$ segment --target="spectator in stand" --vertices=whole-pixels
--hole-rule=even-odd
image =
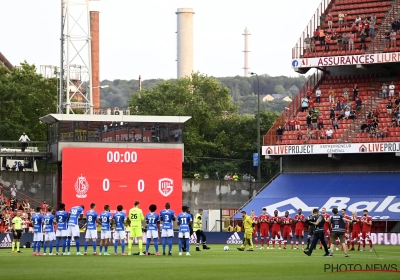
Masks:
[[[215,179],[216,180],[220,180],[220,178],[218,172],[215,172],[214,180]]]
[[[364,29],[363,29],[360,34],[361,43],[360,44],[360,49],[363,50],[367,50],[366,41],[367,36],[368,38],[368,34],[366,30]]]
[[[247,180],[248,182],[250,178],[248,174],[246,173],[247,174],[243,175],[242,180],[246,182]]]
[[[332,128],[328,128],[328,130],[326,130],[326,135],[327,139],[333,139],[333,132]]]
[[[334,103],[335,95],[335,90],[331,87],[333,86],[331,86],[328,92],[329,98],[329,102]]]
[[[312,53],[315,53],[315,49],[316,43],[315,45],[316,40],[314,39],[312,39],[310,44],[310,48]]]
[[[377,20],[375,13],[374,12],[371,16],[370,20],[370,24],[369,37],[370,35],[371,39],[374,39],[375,35],[374,33],[375,31],[375,27]]]
[[[348,36],[349,47],[348,49],[349,51],[353,51],[354,50],[354,46],[355,34],[351,33]]]
[[[344,18],[348,15],[344,14],[341,10],[338,14],[338,20],[339,28],[340,30],[343,26],[344,28]]]
[[[338,51],[342,51],[343,49],[343,39],[340,33],[337,37],[337,41]]]
[[[48,204],[47,205],[46,201],[43,201],[42,206],[41,204],[41,208],[42,212],[46,213],[47,212]]]
[[[389,99],[392,99],[394,96],[395,86],[393,82],[393,80],[389,86]]]
[[[309,34],[307,34],[307,36],[304,40],[304,44],[306,49],[306,53],[309,53],[307,54],[311,53],[311,37],[310,39]]]
[[[308,110],[308,113],[312,116],[315,112],[314,107],[310,107]]]
[[[328,32],[325,37],[325,40],[324,51],[330,51],[330,45],[332,42],[332,37]]]
[[[333,15],[330,13],[328,13],[326,20],[328,22],[328,26],[331,30],[332,29],[333,23]]]
[[[308,103],[309,103],[308,99],[304,97],[303,99],[302,97],[302,112],[303,112],[307,111],[308,107]]]
[[[397,127],[398,125],[398,118],[395,117],[397,116],[393,116],[391,120],[392,126],[393,127]]]
[[[345,111],[342,109],[339,115],[339,116],[338,120],[342,120],[345,116]]]
[[[397,20],[393,18],[392,22],[391,23],[391,30],[395,32],[397,32]]]
[[[225,182],[226,181],[229,181],[230,179],[229,173],[228,175],[227,173],[224,177]]]
[[[284,131],[290,131],[290,122],[289,118],[286,118],[285,124],[284,127]]]
[[[382,86],[382,90],[381,94],[383,99],[386,99],[387,97],[387,86],[384,82]]]
[[[333,123],[333,129],[335,130],[339,128],[338,125],[338,121],[336,117],[335,120],[334,118],[332,125]]]
[[[368,125],[364,122],[366,121],[362,121],[362,125],[361,125],[360,129],[362,133],[366,131],[368,132]]]
[[[312,124],[312,129],[315,130],[317,129],[318,117],[315,113],[314,113],[311,118]]]
[[[208,173],[206,173],[203,178],[205,179],[209,179],[209,177]]]
[[[312,136],[312,132],[311,129],[307,128],[307,132],[306,133],[304,142],[306,142],[310,140]]]
[[[324,31],[323,26],[320,26],[319,33],[319,37],[320,45],[323,46],[325,45],[325,29]]]
[[[346,52],[348,50],[349,38],[349,37],[348,33],[344,33],[342,39],[343,37],[343,48]]]
[[[238,181],[239,179],[239,177],[236,172],[233,176],[233,181]]]
[[[325,23],[325,18],[322,14],[319,18],[320,22],[319,28],[323,28],[323,27]]]
[[[353,101],[356,101],[358,96],[358,87],[356,83],[353,88]]]
[[[28,145],[28,141],[29,142],[31,141],[27,135],[26,135],[24,131],[23,134],[20,136],[19,141],[20,143],[21,141],[21,150],[23,153]]]
[[[376,108],[373,115],[374,115],[374,117],[378,118],[381,112],[379,109],[380,108]]]
[[[298,117],[296,115],[295,122],[295,128],[296,130],[300,130],[301,129],[300,125],[300,121]]]
[[[344,113],[345,113],[345,115],[343,119],[347,119],[345,120],[349,119],[350,115],[350,110],[348,109],[346,109]]]
[[[379,124],[379,121],[377,117],[374,117],[374,118],[371,124],[374,128],[377,128]]]
[[[320,103],[321,95],[321,91],[318,86],[317,89],[315,93],[316,95],[316,102],[319,103]]]
[[[289,122],[289,125],[290,131],[295,131],[295,121],[294,117],[292,117]]]
[[[376,130],[376,137],[379,138],[383,138],[383,134],[379,128],[377,129]]]
[[[367,19],[365,19],[364,22],[364,29],[366,33],[366,37],[370,36],[369,35],[370,27],[370,21]]]
[[[333,121],[335,117],[335,112],[334,107],[330,107],[330,120]]]
[[[306,119],[307,129],[311,129],[312,125],[312,116],[309,114],[307,114]]]
[[[30,208],[30,205],[28,201],[25,199],[22,201],[22,206],[24,211],[25,211],[27,214]]]
[[[391,99],[389,99],[387,105],[386,104],[387,112],[388,116],[391,117],[392,113],[393,104],[392,103]]]
[[[324,128],[324,123],[323,123],[324,121],[322,113],[318,118],[318,121],[317,126],[318,130],[320,130]]]
[[[342,109],[341,104],[341,102],[339,98],[337,98],[336,105],[336,111],[340,111]]]
[[[303,134],[301,130],[299,129],[297,129],[296,139],[298,140],[302,140]]]
[[[283,136],[283,131],[281,126],[279,126],[276,132],[277,132],[278,138],[279,141],[282,142]]]
[[[360,23],[361,23],[362,20],[359,14],[356,18],[354,23],[357,25]]]
[[[15,184],[13,184],[10,188],[10,192],[11,196],[12,196],[16,197],[17,193],[17,189]]]
[[[360,112],[362,108],[362,100],[358,97],[356,101],[356,108],[357,112]]]
[[[355,120],[356,116],[355,111],[352,109],[350,109],[350,112],[349,119]]]
[[[310,100],[312,95],[312,90],[309,86],[306,93],[306,96],[309,101]]]
[[[319,40],[319,30],[317,27],[313,34],[314,43]]]
[[[17,200],[15,196],[11,196],[10,201],[10,206],[12,211],[14,212],[17,207]]]
[[[312,108],[314,107],[314,101],[315,100],[311,99],[310,98],[308,106]]]
[[[369,137],[371,138],[375,138],[376,136],[376,131],[374,127],[371,127],[369,133]]]
[[[391,31],[390,33],[387,29],[384,34],[385,44],[385,48],[389,48],[390,46]]]

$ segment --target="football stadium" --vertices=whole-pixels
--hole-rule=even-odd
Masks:
[[[41,74],[48,85],[53,78],[57,92],[57,107],[39,113],[47,141],[35,141],[29,132],[21,135],[19,141],[0,140],[1,173],[0,184],[0,273],[4,278],[25,279],[69,279],[73,277],[92,279],[120,278],[161,279],[400,279],[400,71],[400,0],[324,0],[316,7],[305,6],[301,13],[308,13],[311,20],[297,23],[306,27],[286,58],[282,57],[294,75],[304,75],[305,82],[260,136],[260,97],[258,92],[258,149],[251,161],[243,163],[258,175],[219,174],[207,157],[186,161],[202,140],[194,132],[193,123],[213,129],[200,121],[195,108],[192,115],[182,109],[178,99],[167,104],[178,113],[162,112],[151,114],[143,108],[170,101],[158,95],[159,103],[151,103],[139,83],[138,97],[125,108],[106,108],[99,91],[106,87],[99,82],[99,12],[92,0],[61,0],[61,64],[59,68],[43,66]],[[179,91],[180,87],[190,94],[183,107],[191,106],[196,91],[210,91],[215,89],[193,73],[193,62],[190,54],[193,50],[193,9],[180,7],[177,12],[177,64],[178,80],[192,74],[190,84],[161,84],[165,91]],[[0,52],[0,74],[5,76],[25,71],[23,67],[16,67]],[[0,131],[23,129],[6,121],[15,115],[0,110]],[[247,40],[250,33],[245,29],[245,73],[249,69],[247,63]],[[0,97],[0,107],[12,106],[6,97]],[[13,87],[0,83],[0,94]],[[220,104],[210,95],[206,96],[217,108]],[[234,135],[226,135],[228,143],[237,140]],[[198,175],[200,167],[213,173]],[[276,172],[263,168],[259,166],[275,166]],[[221,155],[219,165],[229,165]]]

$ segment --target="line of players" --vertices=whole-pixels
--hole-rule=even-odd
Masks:
[[[312,234],[309,231],[307,242],[307,248],[304,248],[304,227],[307,219],[302,213],[302,209],[300,208],[294,218],[290,217],[288,211],[285,212],[285,216],[283,217],[278,216],[278,210],[275,210],[273,216],[267,215],[267,208],[262,208],[262,214],[257,217],[254,210],[251,211],[251,217],[255,226],[254,227],[253,236],[255,240],[256,248],[258,248],[258,232],[260,233],[261,245],[260,249],[264,249],[264,241],[266,241],[267,249],[275,249],[275,244],[278,243],[281,250],[283,242],[283,249],[287,248],[286,246],[290,241],[292,249],[299,249],[299,244],[301,243],[302,249],[308,249],[309,247]],[[353,212],[351,217],[346,214],[346,209],[342,209],[342,214],[345,219],[352,220],[346,223],[345,236],[347,246],[349,250],[355,250],[354,246],[357,242],[359,251],[365,251],[366,243],[369,243],[371,253],[372,251],[372,241],[370,237],[370,233],[372,224],[372,217],[368,215],[368,210],[363,210],[363,216],[358,216],[356,212]],[[330,215],[326,212],[326,208],[322,208],[322,214],[326,222],[324,225],[325,236],[328,241],[328,247],[331,246],[329,225]],[[295,224],[295,238],[293,238],[292,231],[292,225]],[[335,245],[339,246],[339,240],[337,240]],[[272,243],[272,247],[270,247],[270,236]],[[280,230],[283,225],[283,231]],[[364,246],[360,249],[361,244]],[[270,233],[270,226],[271,228],[271,236]],[[319,249],[322,249],[321,244]]]
[[[186,255],[190,257],[190,226],[192,223],[192,217],[188,210],[187,206],[182,206],[182,212],[176,217],[174,211],[170,209],[170,204],[166,202],[165,209],[158,214],[156,212],[157,206],[153,204],[149,207],[150,212],[144,217],[142,210],[139,208],[140,204],[136,201],[133,208],[129,210],[128,217],[123,211],[123,205],[117,205],[117,212],[112,216],[109,205],[104,205],[104,211],[99,214],[95,211],[96,206],[93,202],[90,206],[90,210],[85,213],[86,219],[85,229],[86,229],[84,249],[84,253],[80,253],[80,244],[79,240],[80,232],[78,220],[83,215],[84,209],[84,205],[72,207],[69,212],[66,211],[65,204],[61,204],[59,210],[53,215],[53,209],[48,207],[46,215],[42,215],[40,206],[37,208],[35,213],[32,217],[31,222],[34,229],[33,246],[33,256],[47,255],[47,246],[49,249],[49,255],[53,255],[53,242],[56,241],[56,255],[70,255],[71,242],[73,237],[76,245],[76,255],[87,255],[87,250],[89,246],[89,241],[92,240],[93,251],[93,255],[98,255],[97,250],[96,241],[98,234],[96,225],[101,224],[101,237],[99,255],[102,255],[104,250],[104,255],[110,255],[108,252],[108,246],[112,244],[112,239],[111,232],[114,225],[114,255],[118,255],[118,245],[121,244],[121,256],[132,255],[132,246],[134,238],[138,239],[139,252],[133,255],[149,255],[149,247],[152,239],[153,239],[156,255],[160,256],[158,248],[158,233],[160,228],[161,230],[163,256],[166,255],[166,246],[168,243],[168,255],[172,255],[172,243],[174,234],[173,229],[173,222],[176,221],[179,227],[179,255],[182,255],[182,249],[184,241],[186,246]],[[142,221],[145,220],[147,225],[147,240],[145,253],[143,253],[142,234]],[[128,255],[125,252],[126,228],[129,224],[130,230],[130,237],[128,241]],[[43,255],[40,251],[44,236]]]

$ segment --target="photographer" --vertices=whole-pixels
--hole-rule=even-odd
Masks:
[[[320,211],[316,208],[314,208],[313,211],[313,215],[312,220],[309,220],[309,223],[315,226],[315,229],[313,238],[311,246],[309,250],[305,250],[304,253],[309,256],[311,256],[312,252],[316,247],[317,242],[319,241],[321,242],[323,246],[325,251],[325,255],[323,256],[329,256],[329,253],[327,245],[324,238],[324,227],[325,221],[322,215],[318,213]]]
[[[305,250],[309,250],[311,240],[312,240],[314,233],[315,229],[315,225],[310,222],[311,221],[313,220],[313,215],[311,215],[306,219],[305,223],[309,226],[308,233],[307,242],[307,246]]]

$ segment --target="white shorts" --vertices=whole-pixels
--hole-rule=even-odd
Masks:
[[[102,230],[101,233],[101,239],[110,239],[111,237],[111,231],[109,230],[106,231]]]
[[[88,239],[97,239],[98,236],[96,228],[95,230],[86,230],[85,238]]]
[[[179,232],[178,238],[190,238],[190,232]]]
[[[124,231],[115,231],[114,234],[114,238],[115,240],[119,239],[123,240],[121,239],[126,239],[126,232]]]
[[[34,243],[36,241],[43,241],[43,233],[41,232],[39,233],[34,233],[33,239]]]
[[[74,237],[78,237],[80,236],[80,232],[79,227],[78,225],[69,225],[68,228],[67,232],[67,236],[72,237],[72,236]]]
[[[162,237],[173,237],[174,235],[173,229],[162,229],[161,236]]]
[[[61,230],[57,229],[56,233],[56,237],[67,237],[68,235],[68,230]]]
[[[147,238],[151,238],[155,239],[153,238],[158,238],[158,231],[156,230],[147,230],[146,236]]]
[[[55,233],[53,232],[46,232],[45,235],[45,241],[53,241],[57,238],[55,238]]]

